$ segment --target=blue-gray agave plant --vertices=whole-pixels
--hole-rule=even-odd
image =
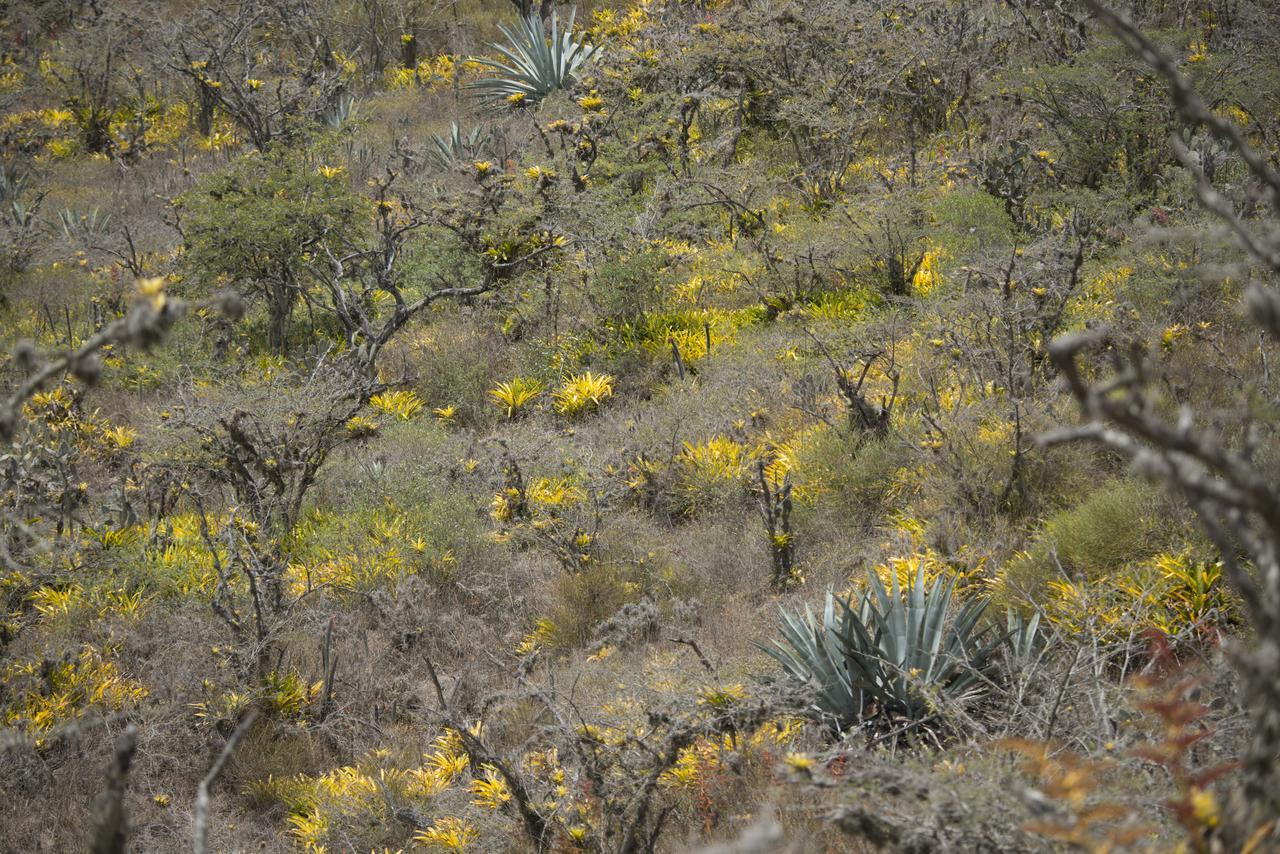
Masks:
[[[1041,616],[1040,612],[1034,612],[1028,617],[1016,609],[1010,608],[1006,610],[1007,642],[1009,653],[1014,660],[1020,662],[1029,662],[1036,653],[1037,649],[1043,647],[1043,637],[1039,632]]]
[[[559,17],[554,12],[550,18],[550,39],[546,36],[541,19],[536,14],[524,17],[514,29],[499,27],[508,39],[507,45],[491,44],[505,59],[471,57],[472,61],[492,69],[497,75],[469,83],[466,87],[489,99],[518,99],[525,103],[536,103],[557,89],[567,89],[575,82],[580,68],[600,51],[598,47],[573,38],[575,13],[571,13],[561,32]]]
[[[468,162],[480,158],[487,139],[480,128],[475,128],[468,134],[464,134],[457,123],[453,122],[447,137],[432,133],[426,156],[436,167],[442,170],[452,169],[461,162]]]
[[[875,573],[870,573],[868,589],[856,606],[828,592],[821,621],[808,608],[803,616],[782,610],[779,627],[782,641],[761,647],[777,660],[790,678],[814,690],[817,710],[843,730],[859,720],[873,704],[881,711],[919,721],[931,712],[934,694],[958,697],[981,685],[981,677],[995,666],[995,654],[1008,639],[993,623],[981,624],[988,601],[971,598],[952,615],[954,579],[926,582],[922,568],[903,591],[895,575],[888,590]]]

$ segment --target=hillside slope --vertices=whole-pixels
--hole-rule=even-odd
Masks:
[[[1093,0],[730,0],[534,6],[470,0],[37,1],[3,7],[0,71],[0,310],[4,324],[0,409],[0,851],[179,851],[809,851],[1272,850],[1280,845],[1280,510],[1276,440],[1280,173],[1280,16],[1268,1],[1198,0],[1101,5]]]

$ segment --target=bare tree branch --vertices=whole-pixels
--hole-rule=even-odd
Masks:
[[[257,718],[257,711],[252,709],[235,729],[207,773],[198,784],[193,825],[193,849],[196,854],[206,854],[208,843],[210,796],[210,789],[222,772],[226,764]]]

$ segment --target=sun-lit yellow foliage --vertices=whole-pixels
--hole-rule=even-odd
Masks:
[[[286,717],[301,718],[309,706],[319,695],[323,684],[319,682],[308,684],[295,672],[281,673],[273,671],[267,675],[264,686],[266,703],[271,710]]]
[[[250,693],[239,691],[230,690],[221,692],[209,700],[191,703],[189,707],[194,718],[198,720],[208,721],[215,720],[233,720],[239,717],[254,702],[254,698]],[[218,653],[222,652],[221,648],[215,647],[213,652]]]
[[[976,438],[983,444],[992,448],[1002,449],[1007,448],[1010,453],[1014,453],[1014,436],[1015,426],[1011,420],[999,418],[985,419],[978,427]]]
[[[742,278],[717,270],[708,270],[704,273],[696,273],[674,287],[671,293],[672,301],[675,305],[686,304],[697,307],[705,322],[724,321],[729,317],[729,313],[717,308],[706,306],[708,298],[733,294],[742,288]],[[702,256],[696,253],[692,256],[695,260],[700,260]],[[701,269],[701,263],[694,266]]]
[[[328,837],[330,830],[330,821],[328,815],[317,811],[304,813],[292,813],[286,818],[290,827],[289,833],[302,847],[308,854],[325,854],[326,848],[323,843]]]
[[[305,517],[290,534],[291,556],[286,575],[292,594],[297,595],[320,589],[334,595],[371,590],[383,585],[393,585],[401,579],[428,569],[446,574],[453,558],[446,550],[431,550],[422,529],[411,513],[389,503],[371,512],[352,515],[316,511]],[[343,541],[343,545],[328,545],[336,537]]]
[[[159,522],[160,538],[143,551],[143,561],[159,589],[187,595],[194,593],[211,594],[218,581],[214,557],[200,532],[199,516],[195,513],[184,513],[166,517]],[[207,520],[211,536],[215,537],[229,520],[226,516]],[[225,545],[217,544],[218,558],[225,563],[226,558]]]
[[[528,485],[526,494],[531,503],[543,507],[571,506],[586,500],[586,492],[571,477],[540,477],[535,479]]]
[[[517,377],[509,381],[501,383],[488,391],[489,396],[499,407],[503,409],[507,418],[511,419],[522,413],[528,405],[542,393],[545,387],[543,383],[537,380],[524,377]]]
[[[1034,452],[1032,435],[1079,413],[1048,354],[1061,333],[1108,324],[1117,334],[1087,351],[1087,381],[1106,382],[1111,345],[1138,337],[1176,368],[1154,411],[1203,398],[1197,359],[1239,367],[1260,351],[1225,306],[1238,298],[1230,262],[1214,241],[1190,241],[1195,183],[1145,152],[1143,134],[1089,140],[1090,115],[1052,117],[1056,89],[1121,83],[1124,103],[1153,87],[1111,48],[1083,52],[1095,70],[1002,49],[1019,67],[960,73],[918,38],[903,65],[834,57],[812,81],[766,74],[764,83],[672,93],[690,69],[749,62],[779,34],[752,31],[773,18],[717,0],[685,12],[654,0],[594,7],[579,35],[606,52],[554,99],[469,100],[463,85],[484,67],[446,50],[472,46],[411,18],[376,22],[391,38],[370,55],[341,19],[316,68],[361,97],[360,125],[265,146],[249,120],[317,75],[271,26],[237,72],[215,58],[180,63],[192,92],[146,83],[147,69],[121,69],[102,118],[73,91],[81,51],[51,29],[19,57],[0,56],[1,132],[40,186],[18,204],[26,169],[5,170],[5,211],[17,235],[36,195],[64,207],[66,235],[44,207],[32,256],[16,238],[3,314],[13,341],[31,338],[40,353],[72,352],[116,317],[191,301],[169,347],[108,346],[102,382],[50,380],[24,404],[10,464],[65,476],[65,494],[9,494],[22,570],[0,572],[0,633],[13,653],[0,666],[0,725],[51,743],[65,722],[134,709],[166,722],[174,695],[208,741],[253,709],[263,715],[221,784],[254,801],[252,823],[227,844],[257,840],[268,821],[306,852],[519,847],[524,787],[548,829],[538,845],[561,852],[614,846],[628,786],[661,784],[645,833],[666,821],[663,849],[726,839],[786,783],[830,784],[845,770],[830,736],[783,718],[755,728],[770,697],[752,690],[765,658],[730,659],[770,631],[761,542],[844,577],[845,535],[885,584],[955,580],[957,597],[996,592],[998,623],[1017,577],[984,563],[1026,542],[1028,571],[1062,574],[1036,583],[1046,625],[1066,642],[1134,643],[1152,628],[1187,643],[1245,625],[1245,616],[1204,543],[1182,549],[1179,516],[1124,554],[1099,537],[1112,563],[1069,560],[1066,538],[1035,537],[1115,465],[1095,451]],[[384,353],[424,376],[414,387],[383,391],[318,445],[316,486],[276,516],[263,503],[296,468],[295,445],[278,442],[244,478],[220,418],[280,384],[300,389],[316,352],[349,358],[321,276],[326,251],[348,252],[348,285],[390,276],[416,306],[447,280],[485,282],[483,298],[433,303]],[[119,221],[93,242],[101,186],[157,175],[162,189],[205,181],[243,157],[284,169],[294,157],[307,188],[354,195],[353,231],[328,216],[256,269],[204,279],[191,240],[142,227],[139,257]],[[485,709],[495,752],[485,757],[463,731],[425,732],[436,699],[416,664],[376,685],[361,670],[397,665],[412,640],[472,689],[471,657],[519,658],[518,693],[456,709]],[[891,753],[926,749],[910,769],[969,785],[985,770],[959,709],[907,731],[869,711],[858,728]],[[1230,23],[1204,11],[1172,49],[1217,84],[1213,110],[1262,145],[1274,121],[1216,77]],[[383,162],[415,158],[396,141],[438,130],[442,104],[478,135],[456,167],[380,189]],[[701,649],[619,639],[641,605],[675,626],[728,623],[731,643]],[[1050,796],[1092,819],[1097,768],[1031,749]],[[882,50],[938,18],[894,7],[840,34]],[[246,675],[259,582],[248,549],[287,600],[267,616],[270,663]],[[291,356],[261,340],[279,306],[248,290],[269,281],[267,264],[288,265]],[[1023,107],[998,145],[963,120],[972,91]],[[890,431],[850,427],[846,379],[877,403],[897,392]],[[316,636],[343,649],[334,715],[320,721]],[[182,819],[173,780],[144,780],[134,803],[145,821]],[[1223,788],[1190,790],[1180,812],[1211,829],[1228,820]],[[1049,730],[1090,748],[1089,708],[1054,705]],[[245,323],[225,323],[202,298],[228,287],[247,292]],[[371,270],[379,223],[403,225],[395,268]],[[245,421],[279,417],[296,436],[313,418],[280,395]],[[489,9],[460,9],[459,32],[487,41]],[[797,503],[795,536],[770,514],[784,485]],[[362,308],[385,320],[400,295],[375,289]],[[661,736],[689,720],[703,736],[662,751]],[[28,438],[86,461],[20,457]],[[1222,186],[1245,186],[1235,155],[1217,158]],[[14,378],[32,374],[24,345],[0,359]],[[171,629],[192,616],[218,631],[174,640]],[[826,807],[784,815],[801,838]],[[125,186],[117,217],[153,202]],[[739,563],[743,594],[718,595]],[[176,670],[155,658],[169,649],[191,657]],[[177,688],[154,681],[210,666]],[[370,662],[349,661],[371,629]],[[848,577],[851,593],[866,591],[867,571]],[[883,350],[864,378],[857,360]],[[547,703],[519,700],[547,685]],[[498,609],[497,628],[471,631]],[[847,78],[834,101],[822,89]]]
[[[658,483],[661,476],[665,471],[665,466],[659,461],[639,454],[628,461],[625,482],[629,490],[641,492]]]
[[[100,432],[103,441],[111,448],[116,451],[122,451],[133,445],[138,436],[137,430],[124,426],[104,427]]]
[[[448,789],[452,783],[452,778],[444,775],[437,769],[424,767],[408,769],[405,773],[405,792],[410,798],[427,800],[435,797]]]
[[[801,307],[803,314],[814,319],[836,323],[845,323],[858,320],[865,316],[871,301],[870,296],[861,290],[846,289],[837,291],[827,291]]]
[[[39,588],[29,596],[35,610],[48,620],[68,613],[84,605],[84,589],[79,584],[74,584],[61,589],[47,586]]]
[[[746,698],[746,689],[739,683],[729,684],[705,688],[698,693],[698,703],[716,709],[726,708],[740,702]]]
[[[525,635],[515,649],[516,654],[522,656],[532,654],[545,646],[554,637],[555,627],[553,622],[546,618],[539,618],[535,623],[534,629]]]
[[[947,563],[932,549],[925,550],[907,555],[890,557],[884,562],[874,566],[873,570],[886,586],[891,586],[895,577],[900,588],[904,589],[913,583],[919,571],[923,569],[926,583],[931,584],[940,578],[950,578],[958,580],[957,593],[963,590],[966,573]],[[854,580],[865,580],[865,575],[859,574]]]
[[[785,765],[792,770],[800,772],[809,772],[815,767],[816,763],[813,758],[803,753],[795,752],[788,752],[783,759]]]
[[[630,44],[630,38],[639,32],[649,21],[651,17],[649,10],[651,0],[643,0],[624,9],[604,7],[594,9],[591,18],[591,24],[588,30],[596,41],[606,38],[615,39],[624,44]]]
[[[8,703],[0,708],[0,721],[5,726],[22,728],[39,739],[57,724],[78,718],[92,710],[106,712],[117,711],[144,698],[148,692],[142,683],[124,676],[113,658],[117,650],[84,644],[77,656],[49,664],[39,660],[13,661],[0,674],[0,685],[4,686]]]
[[[627,348],[640,348],[658,358],[671,359],[673,343],[686,364],[695,363],[735,341],[740,330],[760,321],[764,315],[758,305],[749,308],[730,311],[716,308],[683,309],[665,312],[647,312],[638,320],[626,323],[616,330],[619,344]],[[697,277],[698,284],[705,281]]]
[[[489,506],[489,516],[501,526],[490,533],[491,541],[497,543],[540,541],[551,546],[556,557],[567,566],[581,568],[593,559],[592,548],[595,539],[594,534],[581,528],[581,520],[569,511],[586,500],[589,495],[575,474],[556,477],[540,476],[524,484],[512,482],[494,495]]]
[[[23,407],[24,416],[48,430],[54,436],[69,435],[79,449],[96,457],[110,460],[118,457],[135,444],[139,434],[135,429],[124,425],[113,425],[100,415],[100,411],[85,412],[80,397],[70,384],[63,384],[32,395]]]
[[[464,773],[469,764],[468,756],[462,752],[460,743],[456,746],[451,743],[439,746],[436,751],[428,755],[425,760],[425,765],[438,775],[440,779],[452,782]]]
[[[534,165],[524,170],[525,176],[536,183],[540,184],[545,184],[554,180],[557,176],[555,170],[545,167]]]
[[[989,381],[982,385],[968,382],[959,371],[941,373],[941,378],[928,389],[903,389],[898,400],[900,404],[919,404],[936,405],[942,412],[951,413],[984,400],[1000,397],[1000,392],[994,383]],[[872,388],[867,395],[875,401],[884,393],[878,388]],[[878,385],[878,381],[873,380],[871,385]],[[903,354],[899,354],[900,361]]]
[[[785,483],[791,483],[793,497],[801,502],[811,503],[817,500],[826,487],[821,479],[809,476],[804,467],[805,453],[815,440],[827,433],[830,428],[825,422],[801,427],[797,432],[783,439],[775,439],[767,432],[753,455],[766,460],[765,476],[774,488],[779,488]]]
[[[656,493],[663,493],[674,499],[682,512],[692,514],[707,500],[724,495],[736,485],[744,486],[751,469],[750,462],[752,455],[768,453],[764,448],[752,449],[726,436],[719,435],[698,443],[687,442],[669,463],[642,455],[635,456],[626,464],[625,481],[628,488],[639,495],[653,498]]]
[[[521,492],[514,487],[507,487],[493,497],[490,503],[489,515],[495,522],[507,523],[515,520],[522,496]]]
[[[554,405],[558,413],[570,416],[575,416],[598,409],[604,401],[612,397],[614,378],[607,374],[598,374],[589,371],[569,377],[553,394]]]
[[[0,62],[0,93],[7,93],[15,91],[21,87],[27,77],[17,66],[12,57],[5,56]]]
[[[772,762],[778,751],[783,750],[795,740],[804,724],[800,720],[789,718],[781,718],[763,724],[748,734],[727,734],[718,738],[705,737],[680,751],[676,763],[660,776],[660,784],[667,788],[688,790],[697,788],[706,777],[722,767],[727,757],[736,754],[747,760],[760,760]]]
[[[681,452],[677,455],[675,463],[679,472],[679,484],[681,491],[696,499],[698,494],[725,484],[740,481],[747,472],[747,448],[726,436],[716,436],[698,444],[685,442]]]
[[[1223,580],[1223,566],[1220,560],[1209,561],[1195,558],[1187,551],[1176,554],[1160,554],[1151,561],[1152,567],[1161,574],[1173,601],[1169,603],[1188,621],[1198,620],[1216,611],[1227,615],[1236,604],[1233,595]]]
[[[925,253],[911,283],[915,292],[923,296],[933,291],[943,281],[941,266],[944,256],[943,250],[937,248],[930,248]]]
[[[1186,337],[1190,331],[1188,327],[1179,323],[1175,323],[1165,328],[1161,334],[1161,346],[1167,350],[1171,349],[1180,341]]]
[[[1118,265],[1105,269],[1087,281],[1081,293],[1069,302],[1073,317],[1078,318],[1077,322],[1082,325],[1087,321],[1108,321],[1114,317],[1116,307],[1122,295],[1121,291],[1132,277],[1135,269],[1129,265]]]
[[[291,835],[308,851],[321,851],[326,842],[333,819],[346,815],[355,815],[367,810],[373,810],[375,815],[381,814],[380,793],[379,779],[372,774],[356,767],[344,766],[335,769],[317,778],[301,775],[272,787],[270,779],[254,791],[260,796],[269,793],[281,800],[292,810],[287,820],[291,826]]]
[[[466,77],[484,68],[476,63],[453,54],[442,53],[421,59],[415,67],[407,68],[399,65],[389,66],[384,73],[384,81],[390,89],[406,89],[420,86],[429,91],[441,91],[459,85]]]
[[[415,834],[414,840],[428,847],[454,851],[463,851],[478,839],[478,833],[474,827],[462,819],[455,817],[444,817],[437,820],[429,827]]]
[[[91,542],[103,551],[126,548],[139,542],[144,537],[140,526],[136,525],[124,528],[114,528],[106,526],[98,527],[87,527],[81,531],[86,541]]]
[[[513,797],[506,782],[494,766],[486,765],[481,768],[481,776],[472,780],[468,787],[473,797],[473,803],[478,806],[493,810],[499,809]]]
[[[704,442],[696,444],[686,443],[678,458],[690,468],[697,471],[697,476],[701,479],[716,481],[733,481],[742,475],[746,454],[744,446],[724,436],[716,436]]]
[[[1045,609],[1046,615],[1051,621],[1071,632],[1091,632],[1106,640],[1134,639],[1144,630],[1155,629],[1169,636],[1194,639],[1230,624],[1237,617],[1238,603],[1223,579],[1221,562],[1196,557],[1189,550],[1177,554],[1165,553],[1116,573],[1086,582],[1060,578],[1048,582],[1050,597]]]
[[[89,616],[101,619],[113,616],[133,621],[140,616],[145,599],[144,591],[140,589],[129,591],[114,587],[94,587],[87,590],[81,584],[73,584],[64,587],[42,586],[29,595],[32,605],[45,621],[54,621],[64,617],[73,616],[79,619]]]
[[[375,421],[361,415],[356,415],[349,419],[344,426],[348,434],[357,438],[363,438],[375,435],[380,429],[380,425]]]
[[[456,787],[460,793],[501,806],[505,789],[492,769],[482,769],[480,777],[468,778],[469,761],[456,734],[447,732],[434,739],[433,748],[416,767],[403,768],[390,764],[391,750],[375,749],[353,765],[337,767],[317,776],[299,774],[287,777],[269,777],[249,783],[247,793],[258,801],[280,803],[288,812],[289,833],[303,850],[322,853],[333,841],[330,834],[355,822],[366,825],[391,823],[393,804],[406,804],[423,816],[430,816],[440,808],[439,798]],[[476,830],[457,819],[441,815],[430,824],[441,831],[428,841],[421,831],[414,840],[425,845],[461,850],[476,840]]]
[[[404,420],[409,420],[424,406],[423,402],[413,390],[398,390],[384,392],[373,396],[369,402],[371,407],[387,415]]]

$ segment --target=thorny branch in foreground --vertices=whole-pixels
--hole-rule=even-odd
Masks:
[[[1254,632],[1252,647],[1234,651],[1242,679],[1243,699],[1251,714],[1252,734],[1242,762],[1244,778],[1231,826],[1222,829],[1237,845],[1269,826],[1274,839],[1280,808],[1280,604],[1280,489],[1255,461],[1264,440],[1264,427],[1246,418],[1240,442],[1234,446],[1196,424],[1192,412],[1184,407],[1175,420],[1165,414],[1151,385],[1145,350],[1137,344],[1126,346],[1104,329],[1063,336],[1050,345],[1049,354],[1081,409],[1086,423],[1041,437],[1045,445],[1086,439],[1103,445],[1129,460],[1136,470],[1179,491],[1195,511],[1205,531],[1220,551],[1227,576],[1241,597]],[[1175,109],[1188,131],[1202,129],[1237,153],[1275,211],[1280,211],[1280,177],[1237,127],[1210,111],[1174,63],[1125,15],[1096,0],[1084,0],[1087,7],[1135,54],[1149,64],[1169,87]],[[1280,247],[1237,214],[1189,154],[1179,135],[1170,144],[1196,179],[1198,197],[1206,209],[1224,221],[1249,254],[1272,275],[1280,274]],[[1280,296],[1271,288],[1255,283],[1245,296],[1252,319],[1272,341],[1280,341]],[[1096,379],[1081,361],[1089,350],[1100,351],[1111,359],[1112,373]]]
[[[93,808],[93,831],[90,844],[91,854],[121,854],[125,851],[128,832],[128,821],[124,803],[128,774],[137,746],[137,726],[130,724],[117,739],[106,787],[95,800]]]
[[[242,314],[243,306],[234,294],[225,293],[208,300],[190,304],[164,293],[164,278],[140,279],[134,301],[126,314],[107,324],[77,347],[71,344],[62,352],[42,353],[30,341],[19,341],[14,350],[13,365],[24,374],[0,402],[0,442],[7,443],[19,436],[23,424],[25,404],[35,395],[69,374],[86,385],[97,384],[103,369],[100,353],[111,346],[125,344],[146,348],[154,345],[163,338],[173,324],[192,310],[215,308],[233,320]],[[14,549],[41,542],[40,533],[17,514],[0,510],[0,568],[17,571],[23,567]]]
[[[1267,816],[1280,815],[1280,772],[1275,761],[1280,752],[1280,492],[1252,461],[1259,437],[1252,427],[1240,449],[1230,449],[1217,438],[1197,428],[1188,409],[1172,424],[1161,414],[1156,397],[1148,390],[1145,354],[1135,346],[1125,357],[1113,346],[1108,349],[1117,369],[1109,379],[1093,384],[1087,379],[1079,359],[1088,349],[1113,345],[1105,330],[1062,337],[1050,346],[1050,356],[1065,378],[1087,421],[1083,426],[1056,431],[1041,438],[1046,445],[1085,439],[1102,444],[1129,460],[1138,472],[1174,487],[1188,501],[1221,554],[1226,575],[1240,595],[1255,633],[1253,649],[1235,653],[1243,679],[1244,701],[1251,711],[1253,732],[1243,763],[1245,782],[1243,793],[1249,814],[1241,819],[1246,830]]]
[[[198,785],[193,824],[193,851],[197,854],[204,854],[208,849],[208,839],[210,804],[209,790],[221,774],[226,764],[244,737],[252,727],[259,713],[252,709],[235,729],[209,770]]]
[[[587,721],[572,698],[524,684],[506,698],[511,701],[536,700],[542,705],[551,721],[540,730],[564,756],[570,756],[599,818],[589,849],[632,854],[655,851],[673,807],[663,802],[661,780],[677,764],[687,749],[704,739],[738,741],[784,712],[796,709],[794,698],[773,696],[715,707],[703,703],[689,709],[649,709],[646,722],[631,732],[608,737]],[[564,832],[565,812],[548,812],[538,794],[538,781],[512,756],[491,743],[480,726],[468,726],[447,698],[434,665],[428,657],[426,665],[439,705],[431,714],[432,722],[456,733],[473,768],[491,767],[502,779],[511,795],[510,807],[516,813],[528,842],[538,851],[556,850]]]

